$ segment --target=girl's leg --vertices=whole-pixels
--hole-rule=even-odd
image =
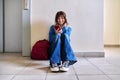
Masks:
[[[56,63],[56,64],[60,64],[61,61],[60,54],[61,40],[61,34],[57,34],[55,40],[55,42],[54,40],[52,44],[51,42],[51,46],[50,57],[50,65]]]
[[[60,52],[61,44],[61,34],[57,34],[55,39],[53,40],[56,40],[51,43],[51,47],[50,51],[51,49],[50,54],[50,70],[55,72],[58,71],[59,71],[59,66],[61,62]]]
[[[76,57],[77,56],[75,56],[70,44],[70,36],[69,38],[68,34],[64,33],[61,35],[62,46],[61,47],[61,58],[62,62],[67,61],[69,61],[69,65],[71,65],[75,63],[76,61],[77,63]]]

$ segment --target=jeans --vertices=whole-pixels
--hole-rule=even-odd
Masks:
[[[69,61],[69,65],[71,65],[75,63],[76,62],[77,62],[76,58],[70,44],[70,39],[68,34],[67,33],[63,33],[61,34],[56,34],[54,38],[54,41],[52,41],[50,49],[50,64],[57,63],[57,64],[61,64],[61,62],[68,61]]]

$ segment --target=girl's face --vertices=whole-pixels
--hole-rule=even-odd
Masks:
[[[63,25],[65,23],[65,19],[64,16],[59,16],[57,21],[58,21],[59,26],[60,25]]]

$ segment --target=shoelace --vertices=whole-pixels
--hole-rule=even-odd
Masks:
[[[69,67],[69,61],[64,61],[62,65],[64,67]]]

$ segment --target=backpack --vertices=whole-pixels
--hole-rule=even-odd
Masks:
[[[49,41],[44,39],[45,40],[40,40],[35,43],[32,48],[31,55],[31,59],[42,60],[48,60],[49,59],[49,55],[48,52],[49,54],[49,49],[50,45]]]

